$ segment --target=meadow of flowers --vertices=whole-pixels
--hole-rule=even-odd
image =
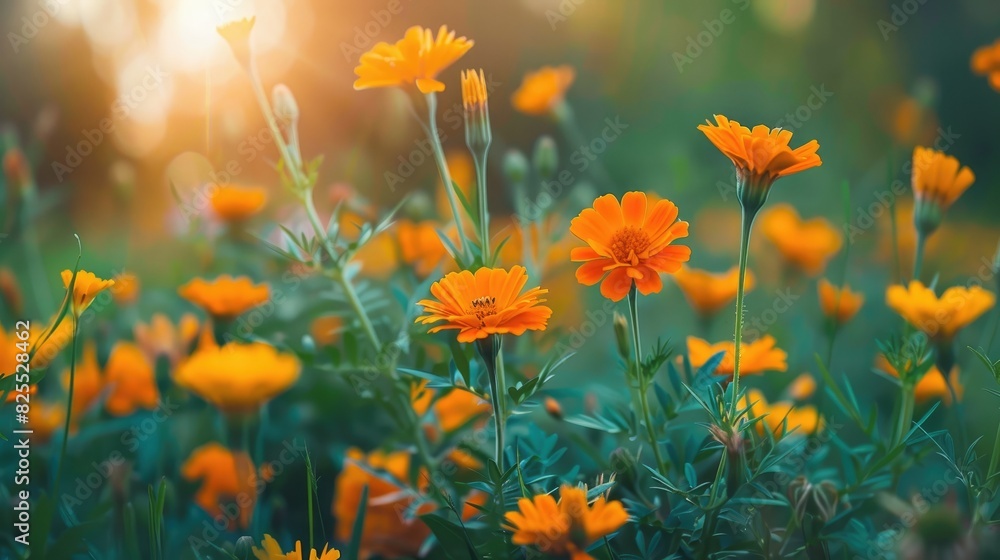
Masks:
[[[1000,394],[999,223],[975,224],[953,207],[970,190],[992,188],[963,163],[963,148],[922,134],[927,107],[904,104],[893,124],[893,155],[874,195],[851,187],[852,178],[826,171],[845,145],[814,132],[808,119],[785,127],[758,123],[752,111],[687,115],[661,135],[705,150],[706,196],[723,200],[707,210],[687,204],[692,187],[668,178],[644,185],[599,157],[628,125],[573,108],[578,69],[566,63],[518,73],[516,89],[498,96],[490,68],[466,67],[478,39],[448,25],[414,26],[358,52],[353,79],[358,112],[370,96],[392,96],[395,108],[374,118],[418,123],[421,161],[437,175],[419,188],[395,194],[406,165],[378,175],[394,193],[388,204],[363,182],[328,187],[324,159],[299,138],[312,110],[288,84],[268,83],[254,49],[259,20],[247,16],[216,28],[265,127],[270,173],[250,180],[204,181],[188,190],[169,181],[173,205],[190,221],[163,244],[132,258],[169,272],[158,277],[99,258],[87,235],[45,241],[62,246],[57,269],[39,239],[47,221],[60,219],[41,203],[38,162],[15,138],[4,143],[0,260],[0,432],[1,558],[356,560],[360,559],[971,558],[1000,558],[1000,432],[996,410]],[[952,62],[1000,92],[999,39]],[[502,103],[545,129],[523,150],[502,140],[508,131],[490,115]],[[782,197],[784,189],[824,190],[824,213]]]

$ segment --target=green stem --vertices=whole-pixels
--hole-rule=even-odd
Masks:
[[[658,442],[653,425],[648,399],[648,382],[642,368],[641,355],[641,346],[637,307],[637,288],[634,280],[628,294],[628,301],[632,334],[635,371],[639,389],[638,399],[640,408],[646,428],[647,436],[656,462],[656,466],[662,475],[666,475],[666,468],[660,452]]]
[[[501,336],[496,334],[498,340],[497,344],[496,363],[495,367],[496,371],[496,380],[498,392],[495,396],[500,415],[497,421],[496,443],[497,449],[497,463],[502,471],[504,468],[504,458],[505,440],[504,436],[507,413],[506,406],[506,392],[507,386],[506,381],[502,347],[499,341]]]
[[[913,279],[919,281],[922,268],[926,237],[924,234],[918,231],[916,241],[914,262]]]
[[[734,418],[739,397],[740,364],[744,310],[745,280],[748,260],[749,243],[752,225],[756,212],[749,212],[744,209],[742,220],[741,240],[740,244],[738,289],[736,300],[736,316],[734,338],[734,358],[733,391],[730,414]]]
[[[486,158],[475,155],[473,159],[476,173],[477,189],[477,196],[480,230],[479,235],[483,259],[483,265],[488,267],[491,263],[491,246],[489,234],[489,218],[487,194],[486,179]]]
[[[907,433],[911,424],[914,411],[914,387],[907,381],[902,384],[901,406],[899,416],[899,420],[893,440],[893,448],[902,443],[905,439]]]
[[[998,427],[997,433],[987,475],[988,487],[991,488],[996,488],[997,484],[997,480],[989,480],[997,473],[997,469],[1000,464],[1000,427]]]
[[[72,414],[72,410],[75,382],[75,374],[77,358],[78,334],[78,318],[72,316],[73,326],[71,352],[70,371],[66,414],[63,439],[60,451],[59,460],[54,482],[52,495],[58,499],[59,493],[59,489],[65,461],[70,433]]]
[[[458,210],[454,183],[452,181],[436,123],[436,94],[432,92],[425,95],[428,111],[427,135],[433,149],[440,176],[444,185],[449,204],[457,229],[462,253],[467,255],[469,247],[464,228],[464,223]]]
[[[500,469],[503,470],[504,448],[504,433],[506,414],[505,405],[506,383],[501,343],[501,335],[490,335],[489,343],[478,342],[477,347],[487,369],[491,386],[491,402],[493,410],[495,433],[495,461]]]

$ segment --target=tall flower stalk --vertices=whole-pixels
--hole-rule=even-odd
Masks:
[[[486,181],[486,167],[488,150],[492,141],[492,135],[489,118],[487,86],[483,70],[462,72],[462,93],[466,124],[465,133],[467,147],[472,155],[476,172],[479,237],[483,265],[491,265],[491,247],[489,233],[489,224],[488,201]]]
[[[649,378],[644,370],[642,359],[637,302],[637,289],[634,281],[628,293],[628,302],[630,317],[630,324],[633,346],[634,372],[638,390],[638,403],[646,428],[647,437],[655,458],[656,466],[660,473],[666,475],[667,469],[659,448],[659,444],[653,424],[648,398]]]
[[[915,197],[913,220],[917,235],[914,259],[913,280],[920,280],[926,243],[928,239],[940,225],[946,211],[962,193],[970,187],[975,179],[974,173],[967,167],[961,167],[957,159],[935,150],[918,146],[914,149],[911,181]]]
[[[752,130],[721,115],[715,115],[716,124],[709,122],[698,127],[706,136],[735,166],[737,179],[736,191],[742,210],[742,219],[739,262],[739,277],[736,301],[736,318],[734,332],[734,361],[733,390],[730,402],[730,416],[735,418],[739,396],[740,372],[740,356],[744,310],[745,279],[748,259],[750,235],[755,217],[765,203],[773,183],[779,178],[819,166],[822,162],[818,154],[819,144],[813,140],[795,149],[788,147],[793,133],[779,128],[771,129],[763,125],[757,125]]]

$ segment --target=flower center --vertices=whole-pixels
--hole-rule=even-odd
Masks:
[[[641,229],[630,226],[625,226],[614,234],[611,240],[610,247],[612,254],[617,262],[625,263],[638,264],[638,255],[647,250],[650,244],[650,240],[648,234]]]
[[[471,308],[470,312],[475,315],[478,320],[482,323],[486,317],[496,315],[496,297],[484,296],[474,299],[471,303]]]

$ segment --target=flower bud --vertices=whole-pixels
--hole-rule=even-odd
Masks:
[[[511,149],[505,154],[502,167],[504,176],[507,181],[512,184],[517,184],[522,183],[526,180],[528,171],[528,162],[523,153],[515,149]]]
[[[254,544],[253,539],[249,536],[244,535],[239,538],[236,543],[234,548],[233,555],[240,560],[251,560],[255,557],[253,552]]]
[[[638,461],[636,457],[632,455],[630,451],[623,447],[619,447],[612,452],[610,456],[610,463],[611,467],[615,472],[617,480],[627,487],[632,487],[637,479],[637,471]]]
[[[540,179],[545,180],[551,179],[555,174],[558,168],[559,161],[557,144],[549,135],[542,135],[536,142],[533,155],[533,162],[534,168]]]
[[[296,126],[300,114],[296,99],[291,91],[286,85],[280,83],[274,86],[272,93],[272,102],[275,116],[281,125],[287,128]]]
[[[616,311],[613,318],[613,324],[616,342],[618,351],[621,357],[627,361],[631,358],[631,353],[629,347],[629,339],[627,322],[624,316]]]
[[[563,420],[563,413],[562,408],[558,401],[551,397],[547,397],[544,401],[544,406],[546,411],[553,419],[558,420]]]

